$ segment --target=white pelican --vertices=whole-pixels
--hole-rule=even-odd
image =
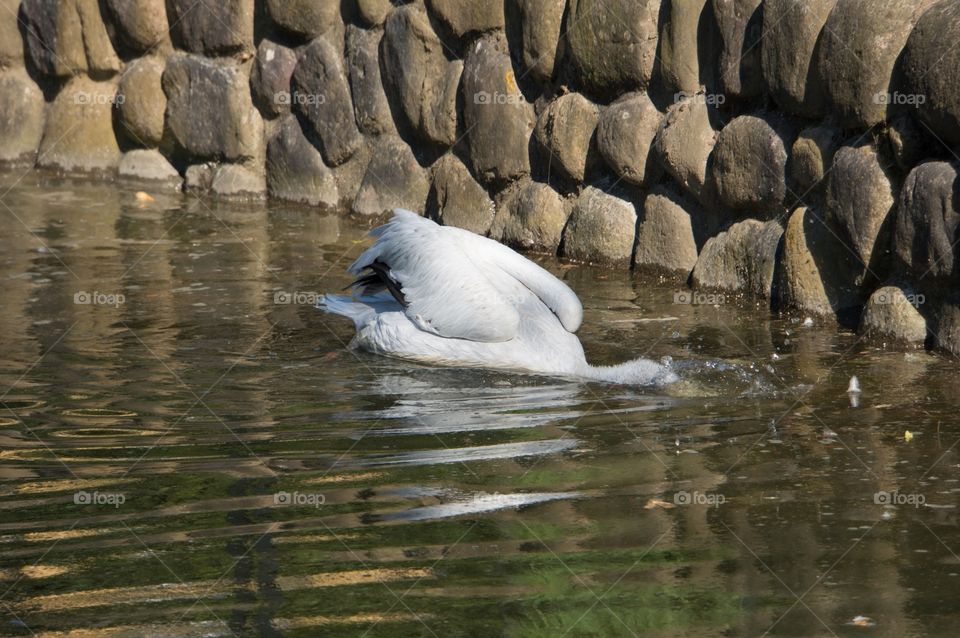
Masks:
[[[587,363],[581,343],[574,333],[581,325],[583,309],[575,293],[552,274],[508,248],[492,240],[455,227],[441,226],[408,210],[397,209],[389,222],[369,233],[377,240],[347,270],[359,278],[351,284],[353,296],[323,295],[318,305],[321,309],[353,319],[357,332],[352,345],[374,353],[426,363],[511,370],[554,376],[572,377],[623,384],[650,385],[672,383],[678,378],[668,367],[644,358],[613,366],[593,366]]]

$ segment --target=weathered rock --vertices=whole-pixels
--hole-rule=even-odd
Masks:
[[[364,216],[379,216],[387,213],[398,206],[418,213],[424,211],[430,187],[430,183],[427,173],[418,163],[409,146],[398,137],[390,135],[380,137],[375,147],[360,189],[352,206],[352,212]]]
[[[324,163],[318,150],[307,140],[295,116],[288,115],[281,122],[276,132],[267,145],[266,162],[266,176],[268,192],[274,198],[305,203],[311,205],[336,206],[339,202],[339,192],[332,172]]]
[[[555,255],[559,246],[568,217],[568,213],[563,200],[557,192],[547,185],[529,180],[524,180],[511,190],[502,203],[497,213],[490,231],[491,237],[509,246],[523,250],[547,252]]]
[[[554,73],[560,45],[564,11],[567,5],[566,0],[512,0],[520,25],[520,33],[522,53],[522,64],[524,72],[537,81],[544,83],[549,81]]]
[[[718,133],[711,126],[709,110],[705,101],[696,96],[673,104],[663,119],[654,141],[654,153],[668,173],[690,194],[705,205],[713,205],[716,199],[715,184],[709,177],[709,168]]]
[[[109,8],[123,44],[137,52],[142,53],[167,42],[169,37],[169,25],[167,17],[165,0],[107,0],[106,4]]]
[[[259,45],[252,69],[250,85],[254,102],[264,116],[271,118],[289,112],[292,100],[291,79],[299,58],[293,50],[264,38]]]
[[[388,94],[398,107],[401,123],[412,129],[424,142],[450,147],[457,139],[457,91],[464,63],[447,61],[442,43],[434,32],[424,11],[415,5],[405,5],[394,10],[387,19],[382,47],[383,81]]]
[[[928,128],[911,114],[907,113],[900,113],[894,116],[884,131],[890,149],[899,168],[906,173],[926,159],[932,149],[936,149],[943,146],[930,132]]]
[[[922,104],[917,105],[918,116],[938,136],[951,144],[960,144],[960,92],[956,91],[960,83],[960,49],[945,44],[960,41],[960,4],[952,0],[942,0],[927,10],[917,22],[909,38],[903,54],[904,82],[904,95],[919,103],[918,96],[922,96]]]
[[[712,0],[714,14],[720,39],[719,64],[719,79],[721,93],[733,99],[747,99],[756,97],[762,94],[764,87],[761,63],[761,50],[763,11],[763,0]]]
[[[867,128],[885,122],[899,106],[900,92],[890,93],[901,85],[899,74],[895,75],[895,67],[914,25],[923,13],[935,0],[901,0],[878,3],[873,0],[838,0],[824,27],[818,63],[830,112],[837,115],[841,124],[853,128]]]
[[[708,46],[712,42],[702,42],[706,30],[701,27],[704,10],[711,11],[710,0],[661,0],[663,8],[661,12],[659,41],[660,49],[658,56],[660,75],[667,88],[673,91],[688,92],[696,92],[701,86],[700,54],[698,46],[702,43]]]
[[[395,132],[395,127],[381,78],[379,55],[380,32],[362,29],[352,25],[347,29],[346,40],[348,68],[356,121],[362,132],[371,135],[377,135],[388,132]]]
[[[570,0],[567,22],[569,29],[566,36],[571,62],[580,81],[591,91],[603,96],[611,96],[620,91],[646,88],[652,77],[657,47],[660,0]]]
[[[24,66],[24,43],[19,30],[18,21],[18,14],[21,0],[0,0],[0,69]]]
[[[468,34],[480,33],[504,28],[504,18],[503,3],[494,1],[480,2],[473,0],[426,0],[427,7],[458,39]]]
[[[706,242],[692,273],[693,287],[747,295],[751,297],[768,300],[772,298],[778,252],[783,234],[783,228],[778,221],[763,222],[750,219],[735,224]]]
[[[563,235],[562,256],[568,259],[591,263],[599,263],[615,265],[629,265],[636,232],[637,214],[634,206],[629,200],[593,187],[588,187],[582,192],[575,205]]]
[[[625,95],[605,109],[601,115],[597,129],[597,140],[599,152],[614,173],[628,183],[642,185],[648,180],[648,176],[657,177],[659,165],[651,161],[651,148],[661,122],[662,116],[644,91]]]
[[[461,160],[452,153],[448,153],[439,160],[433,170],[433,185],[428,204],[428,211],[444,225],[462,228],[481,235],[487,235],[494,217],[494,205],[485,189],[477,183]]]
[[[214,163],[208,162],[207,163],[192,165],[188,167],[185,173],[184,188],[190,192],[205,192],[210,190],[217,166]]]
[[[942,304],[937,313],[936,322],[936,329],[935,339],[937,347],[947,351],[955,355],[960,355],[960,304],[955,300],[951,300]]]
[[[199,56],[178,54],[169,58],[162,82],[167,99],[166,123],[177,145],[193,158],[233,161],[262,158],[264,147],[262,118],[252,104],[248,77],[241,66],[216,62]]]
[[[147,181],[166,182],[178,187],[182,182],[181,176],[165,157],[159,151],[138,149],[124,153],[119,162],[118,175],[124,178]]]
[[[595,146],[593,138],[601,112],[598,107],[578,93],[569,93],[558,98],[549,104],[540,115],[535,128],[536,137],[541,147],[547,151],[546,156],[550,172],[555,168],[564,176],[576,181],[583,181],[587,171],[589,161],[594,154]]]
[[[23,69],[9,69],[0,72],[0,163],[33,165],[44,132],[45,114],[45,105],[42,92]]]
[[[28,54],[36,68],[43,74],[58,77],[66,77],[83,72],[113,73],[119,71],[121,63],[114,50],[106,29],[97,0],[23,0],[21,7]]]
[[[340,0],[266,0],[267,8],[271,18],[284,29],[296,35],[311,39],[326,33],[336,22],[340,16]]]
[[[662,274],[678,275],[679,279],[686,280],[697,261],[698,253],[691,214],[699,214],[699,209],[664,187],[656,187],[644,200],[641,220],[637,230],[637,242],[633,261],[635,269]]]
[[[957,241],[960,227],[960,174],[956,165],[945,162],[928,162],[917,167],[909,175],[902,189],[894,236],[894,245],[896,256],[905,267],[913,282],[919,285],[946,285],[957,281],[960,262],[957,258]]]
[[[368,26],[378,26],[384,23],[393,8],[393,5],[390,0],[357,0],[357,7],[358,13],[362,21]]]
[[[327,164],[335,167],[350,158],[358,149],[362,141],[354,116],[351,95],[339,54],[335,48],[323,38],[317,38],[301,50],[291,81],[293,110],[304,118]]]
[[[472,45],[465,60],[463,73],[464,117],[474,173],[487,183],[499,183],[512,180],[529,173],[530,165],[528,144],[534,125],[534,109],[524,98],[515,82],[510,60],[504,51],[504,41],[489,35]]]
[[[836,236],[827,226],[821,215],[809,208],[799,208],[791,215],[784,234],[781,275],[778,287],[778,306],[784,310],[796,310],[824,317],[843,318],[857,311],[863,302],[863,293],[854,282],[853,273],[857,268],[850,253]]]
[[[117,102],[118,108],[117,124],[119,133],[136,146],[144,148],[155,148],[160,145],[164,132],[164,122],[167,100],[162,87],[162,81],[165,65],[163,58],[146,57],[139,58],[128,64],[120,79]]]
[[[825,210],[827,222],[840,231],[840,237],[856,255],[865,270],[858,276],[862,277],[869,273],[878,273],[889,259],[890,232],[895,213],[897,196],[888,169],[875,149],[868,145],[858,147],[844,146],[836,152],[828,183]]]
[[[802,131],[793,145],[790,163],[790,172],[794,190],[801,199],[810,194],[818,195],[825,185],[823,179],[833,162],[834,154],[841,143],[842,135],[841,131],[833,127],[817,125],[806,129]]]
[[[202,53],[212,56],[254,51],[254,0],[219,0],[215,2],[191,0],[166,0],[173,41],[180,48],[193,53]]]
[[[927,338],[928,332],[926,321],[919,311],[918,306],[922,296],[895,286],[885,286],[873,293],[867,303],[861,318],[858,333],[872,339],[923,346]]]
[[[261,199],[267,192],[265,177],[262,171],[255,171],[245,166],[236,164],[223,164],[216,168],[211,185],[212,192],[223,197],[245,198]]]
[[[116,168],[120,158],[120,152],[113,128],[112,111],[116,99],[117,85],[111,82],[96,82],[84,76],[77,76],[67,83],[48,107],[43,137],[39,150],[38,165],[70,171],[111,170]]]
[[[765,0],[763,12],[763,30],[761,52],[763,75],[770,94],[781,108],[791,113],[812,118],[824,115],[826,111],[826,102],[817,59],[817,47],[822,29],[837,0]]]
[[[717,195],[724,204],[733,210],[777,215],[785,211],[788,151],[793,145],[796,135],[791,126],[780,117],[762,114],[735,117],[719,134],[713,156],[713,175],[716,185]]]
[[[369,164],[371,159],[376,138],[364,138],[364,142],[356,153],[346,162],[338,166],[331,168],[340,196],[340,206],[347,209],[352,205],[360,189]]]

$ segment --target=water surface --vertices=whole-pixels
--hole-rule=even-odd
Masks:
[[[960,621],[960,561],[957,361],[940,355],[886,351],[823,324],[772,318],[766,309],[739,304],[676,304],[673,287],[634,280],[627,274],[542,260],[581,296],[587,313],[581,336],[592,361],[606,364],[637,356],[672,357],[685,382],[668,389],[629,388],[473,370],[434,369],[347,350],[353,326],[310,307],[316,294],[346,286],[345,266],[365,247],[364,231],[334,216],[298,207],[235,205],[159,193],[145,202],[135,192],[28,176],[0,179],[0,301],[0,634],[44,637],[135,636],[802,636],[949,636]],[[845,393],[852,375],[859,377],[862,394]]]

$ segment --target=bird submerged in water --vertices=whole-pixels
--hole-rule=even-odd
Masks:
[[[663,385],[679,379],[668,367],[644,358],[613,366],[593,366],[587,363],[582,345],[574,333],[582,323],[583,309],[578,297],[568,286],[536,264],[495,241],[458,228],[439,225],[412,212],[396,208],[390,221],[369,233],[377,240],[347,270],[359,278],[351,284],[353,296],[323,295],[317,307],[353,319],[357,332],[352,345],[374,353],[426,363],[499,369],[637,385]]]

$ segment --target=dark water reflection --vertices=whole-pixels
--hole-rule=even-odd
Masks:
[[[642,354],[674,357],[686,381],[659,392],[469,370],[432,369],[347,351],[352,326],[311,309],[312,296],[347,284],[344,268],[363,248],[362,231],[336,218],[294,208],[227,205],[170,195],[139,202],[133,192],[28,178],[1,186],[5,232],[0,235],[0,394],[0,614],[0,634],[43,636],[559,636],[954,635],[960,616],[960,562],[957,362],[936,355],[885,353],[832,328],[770,318],[764,309],[675,305],[671,288],[637,283],[625,274],[548,263],[576,289],[588,309],[582,337],[592,358],[607,363]],[[853,374],[864,388],[855,409],[845,391]]]

